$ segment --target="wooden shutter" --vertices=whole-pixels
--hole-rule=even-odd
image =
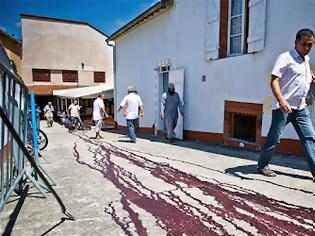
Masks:
[[[63,82],[78,82],[78,73],[77,71],[67,70],[63,70],[62,72],[62,76]]]
[[[247,41],[248,45],[248,53],[252,53],[261,51],[264,49],[265,43],[265,39],[266,17],[266,0],[250,0],[249,5],[249,21],[248,36]]]
[[[94,72],[94,82],[97,83],[105,83],[105,72]]]
[[[219,55],[219,44],[220,24],[220,0],[208,0],[207,3],[207,10],[208,14],[207,18],[206,35],[206,39],[205,58],[207,60],[213,60],[218,59]]]
[[[51,82],[51,77],[50,70],[42,69],[32,69],[32,73],[33,81],[36,82]]]

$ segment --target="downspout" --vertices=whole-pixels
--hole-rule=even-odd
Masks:
[[[114,109],[114,114],[115,128],[117,128],[117,103],[116,84],[116,48],[115,44],[111,44],[112,41],[107,41],[106,39],[106,42],[109,47],[113,47],[113,82],[114,88],[113,93]]]

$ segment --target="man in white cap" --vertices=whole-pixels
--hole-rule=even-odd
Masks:
[[[144,111],[142,102],[140,97],[137,93],[137,89],[133,86],[129,86],[128,89],[128,95],[125,96],[122,101],[118,110],[119,113],[123,108],[124,110],[124,114],[126,118],[126,120],[128,131],[129,136],[131,140],[131,142],[136,143],[136,138],[135,129],[136,129],[139,117],[139,109],[140,111],[140,116],[143,117],[144,115]]]
[[[169,83],[168,86],[168,91],[163,94],[161,100],[161,119],[164,120],[166,131],[166,138],[171,142],[173,142],[173,140],[176,136],[174,130],[177,124],[178,116],[178,109],[179,109],[182,116],[184,115],[184,110],[182,102],[177,92],[175,92],[175,87],[173,83]]]

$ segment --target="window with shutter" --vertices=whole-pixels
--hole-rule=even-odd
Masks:
[[[228,40],[227,45],[228,43],[228,55],[231,56],[238,55],[246,53],[247,24],[248,2],[248,0],[229,0],[229,9]]]
[[[50,70],[44,69],[32,69],[32,73],[33,81],[36,82],[51,82],[51,77]]]
[[[105,83],[105,72],[94,72],[94,82],[97,83]]]
[[[77,71],[67,70],[63,70],[62,73],[62,78],[63,82],[78,82],[78,73]]]

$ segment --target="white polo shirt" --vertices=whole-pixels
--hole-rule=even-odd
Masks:
[[[281,78],[280,83],[280,88],[281,92],[286,100],[288,102],[292,109],[300,110],[306,107],[306,101],[305,101],[312,79],[309,61],[310,60],[309,56],[305,55],[304,62],[295,49],[289,51],[281,54],[277,59],[271,74]],[[278,101],[274,97],[272,107],[273,110],[280,108]]]
[[[95,101],[94,99],[93,106],[93,120],[95,121],[102,120],[104,117],[103,110],[102,112],[101,108],[105,108],[104,101],[100,98],[98,97]]]
[[[121,107],[125,107],[126,109],[126,119],[129,120],[137,119],[139,116],[139,107],[143,106],[140,96],[134,93],[131,93],[124,97],[120,105]]]

